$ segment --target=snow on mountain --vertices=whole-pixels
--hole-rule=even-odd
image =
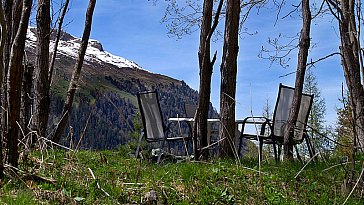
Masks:
[[[89,63],[96,62],[100,63],[102,62],[114,65],[120,68],[125,68],[125,67],[144,70],[144,69],[134,62],[128,60],[119,56],[114,55],[108,52],[103,50],[101,43],[99,41],[90,39],[89,42],[85,57],[85,63],[91,64]],[[76,59],[78,56],[78,52],[80,47],[81,39],[68,34],[68,38],[61,38],[59,42],[58,49],[58,53],[72,57]],[[26,45],[30,47],[35,48],[36,46],[36,42],[37,38],[35,32],[35,28],[29,28],[27,34],[27,38]],[[50,45],[50,51],[52,51],[55,43],[52,39]]]

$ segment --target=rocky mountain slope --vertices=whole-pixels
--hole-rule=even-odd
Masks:
[[[70,129],[65,132],[64,143],[69,143],[72,137],[72,142],[77,142],[84,132],[82,143],[82,148],[99,149],[107,149],[114,148],[129,141],[135,125],[140,120],[139,117],[134,119],[138,112],[136,93],[140,91],[151,90],[157,89],[160,94],[160,99],[161,105],[165,119],[169,116],[183,115],[184,111],[183,105],[185,102],[192,103],[197,103],[198,97],[198,93],[183,82],[166,76],[150,72],[142,68],[136,63],[110,53],[104,50],[102,44],[95,40],[90,40],[86,55],[76,100],[69,124]],[[50,134],[60,118],[67,88],[70,80],[80,44],[80,39],[73,36],[67,33],[63,33],[59,45],[55,66],[55,76],[53,81],[51,90],[52,94],[50,126],[49,132]],[[26,52],[27,60],[34,63],[36,41],[35,28],[29,28],[27,36],[27,47]],[[50,47],[53,47],[54,34],[52,40]]]

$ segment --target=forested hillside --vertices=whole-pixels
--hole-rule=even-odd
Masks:
[[[143,69],[135,63],[113,55],[105,51],[99,41],[91,40],[88,48],[76,99],[67,130],[63,139],[63,143],[70,144],[70,131],[69,127],[72,127],[73,142],[77,142],[84,131],[84,135],[81,144],[82,148],[90,149],[111,149],[130,140],[130,133],[134,131],[134,118],[138,112],[138,108],[136,96],[137,92],[149,90],[158,90],[160,95],[160,102],[165,120],[169,116],[183,115],[184,111],[184,103],[197,103],[198,97],[198,92],[192,89],[184,82],[163,75],[152,73]],[[55,70],[55,76],[51,88],[51,116],[49,120],[49,128],[48,133],[52,133],[52,130],[56,125],[62,115],[62,109],[69,82],[76,59],[75,58],[80,40],[67,33],[63,33],[61,38],[59,52],[57,56]],[[30,61],[35,61],[35,46],[36,39],[34,33],[36,29],[32,28],[28,31],[27,48],[27,55]],[[213,112],[216,117],[216,111]]]

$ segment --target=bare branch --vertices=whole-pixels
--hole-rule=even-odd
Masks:
[[[328,55],[318,59],[319,60],[314,61],[310,61],[312,62],[306,64],[306,66],[312,66],[317,63],[321,61],[326,59],[335,55],[341,55],[341,53],[337,52],[333,53],[332,53]],[[295,71],[279,76],[279,78],[282,78],[296,73],[296,71]]]
[[[48,77],[49,86],[50,86],[52,82],[52,78],[53,74],[54,66],[55,61],[58,47],[58,44],[60,39],[62,27],[63,21],[67,11],[68,10],[69,0],[66,0],[61,13],[57,21],[58,21],[58,27],[55,42],[53,49],[52,56],[49,68],[49,72]]]
[[[310,60],[312,61],[305,66],[311,66],[321,61],[331,57],[335,55],[341,55],[341,53],[337,52],[333,53],[332,53],[328,55],[318,59],[319,60],[314,61]]]
[[[282,0],[280,4],[278,4],[278,11],[276,17],[276,19],[274,25],[275,26],[278,21],[280,13],[282,9],[283,5],[285,2],[285,0]]]
[[[337,6],[339,5],[335,4],[332,0],[324,0],[327,4],[329,8],[330,11],[335,18],[340,22],[341,22],[341,18],[340,20],[339,15],[334,12],[332,8],[333,6],[336,9],[338,13],[342,16],[342,14],[341,9]]]
[[[281,18],[282,19],[284,19],[291,15],[293,13],[297,11],[300,7],[302,2],[300,2],[299,5],[295,6],[296,5],[291,5],[296,8],[295,9],[291,11],[286,15]]]
[[[325,1],[322,1],[322,3],[318,11],[312,18],[313,19],[315,19],[320,13],[321,15],[321,13],[323,9],[323,7],[325,3]]]
[[[213,26],[212,26],[210,31],[207,37],[206,41],[210,41],[211,37],[215,30],[219,22],[219,17],[221,12],[222,6],[224,1],[222,0],[220,0],[217,11],[214,18]]]

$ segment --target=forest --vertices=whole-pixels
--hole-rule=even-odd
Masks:
[[[1,31],[0,52],[1,117],[0,156],[0,202],[6,204],[210,204],[362,204],[364,200],[364,67],[361,29],[363,24],[361,0],[299,0],[295,1],[271,0],[149,0],[144,3],[167,5],[161,20],[169,35],[181,40],[195,33],[199,34],[196,56],[199,89],[195,91],[183,81],[142,69],[137,63],[107,53],[100,42],[90,39],[97,9],[96,0],[89,0],[83,18],[82,38],[77,38],[62,30],[68,25],[64,18],[77,2],[70,0],[1,0],[0,5],[0,23]],[[276,19],[269,19],[274,24],[294,17],[300,25],[296,36],[288,37],[282,33],[279,37],[284,39],[273,38],[268,41],[269,48],[262,46],[259,58],[285,68],[289,61],[295,61],[295,71],[287,74],[294,76],[294,86],[280,85],[276,104],[273,108],[268,99],[261,117],[249,116],[243,120],[236,119],[238,72],[245,72],[239,60],[239,54],[244,52],[244,36],[251,36],[247,22],[253,17],[263,17],[268,10],[276,15]],[[337,123],[331,127],[325,124],[325,100],[314,71],[315,66],[334,57],[338,57],[345,82],[340,85],[342,92],[337,110]],[[310,54],[317,46],[313,39],[315,23],[328,20],[333,24],[338,43],[337,50],[323,54],[316,59],[309,59]],[[163,135],[156,140],[148,140],[149,125],[161,126],[154,122],[146,122],[141,93],[157,89]],[[182,136],[184,144],[170,143],[167,119],[172,116],[185,116],[184,104],[195,104],[196,108],[191,124],[173,127]],[[220,79],[218,111],[211,104],[213,72],[219,72]],[[244,125],[250,123],[255,126],[254,134],[245,134]],[[218,123],[211,128],[209,118],[217,119]],[[216,40],[221,42],[221,55],[216,49]],[[182,150],[186,156],[178,156]],[[209,135],[214,128],[213,137]]]

